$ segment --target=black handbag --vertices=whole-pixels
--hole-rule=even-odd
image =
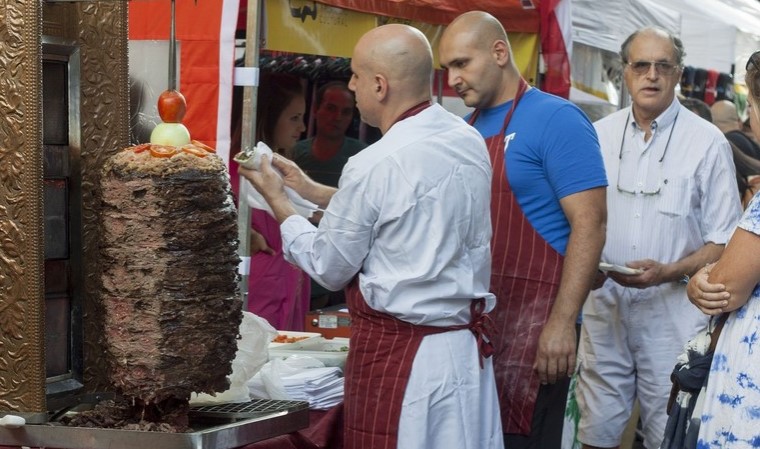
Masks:
[[[714,352],[719,337],[727,317],[729,313],[723,313],[712,320],[704,331],[691,340],[704,339],[707,333],[710,340],[708,347],[704,353],[694,350],[687,350],[687,363],[681,362],[677,363],[671,376],[672,386],[667,408],[668,418],[666,425],[664,439],[659,449],[695,449],[700,422],[700,413],[694,416],[695,408],[706,386]]]

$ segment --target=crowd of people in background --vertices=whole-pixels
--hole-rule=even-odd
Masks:
[[[396,24],[377,27],[358,40],[352,59],[352,77],[311,86],[315,95],[309,114],[304,88],[309,83],[283,75],[262,77],[256,135],[276,152],[259,170],[238,169],[249,187],[261,192],[273,212],[253,211],[248,309],[282,330],[302,330],[307,309],[347,303],[352,321],[351,348],[346,368],[345,445],[349,448],[618,448],[637,403],[644,448],[757,448],[760,366],[753,351],[760,317],[760,200],[754,199],[760,183],[760,51],[747,62],[750,134],[745,130],[735,103],[725,100],[710,104],[677,95],[686,51],[678,37],[658,28],[639,29],[621,43],[620,59],[631,105],[592,123],[578,106],[530,86],[519,73],[504,27],[487,12],[471,11],[451,21],[440,38],[438,58],[452,87],[473,112],[460,119],[431,101],[432,50],[425,36],[413,27]],[[726,321],[714,350],[701,352],[707,359],[694,399],[703,388],[703,405],[669,420],[672,372],[685,347],[707,329],[708,340],[718,314]],[[298,215],[283,190],[286,185],[321,208],[308,220]],[[347,133],[358,111],[362,121],[381,132],[380,140],[366,143]],[[312,135],[304,136],[306,116],[313,114]],[[600,261],[617,267],[600,271]]]

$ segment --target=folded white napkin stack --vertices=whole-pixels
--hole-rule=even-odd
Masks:
[[[341,368],[335,367],[325,367],[321,361],[309,356],[294,355],[283,359],[275,358],[266,363],[257,374],[247,382],[251,398],[308,401],[311,409],[323,410],[328,409],[338,404],[343,400],[344,390],[344,379]]]

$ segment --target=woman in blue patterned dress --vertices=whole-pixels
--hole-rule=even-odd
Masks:
[[[760,256],[760,195],[756,195],[748,206],[723,254],[717,263],[704,268],[689,282],[688,293],[691,302],[706,314],[715,315],[725,312],[731,312],[726,321],[715,350],[704,399],[697,449],[717,448],[730,449],[760,448]],[[755,137],[760,139],[760,50],[751,56],[747,64],[746,84],[749,90],[750,120]]]

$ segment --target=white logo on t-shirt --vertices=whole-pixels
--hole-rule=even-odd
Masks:
[[[504,139],[504,151],[505,153],[507,149],[509,145],[510,144],[508,143],[516,137],[516,133],[514,131],[513,133],[506,135]]]

